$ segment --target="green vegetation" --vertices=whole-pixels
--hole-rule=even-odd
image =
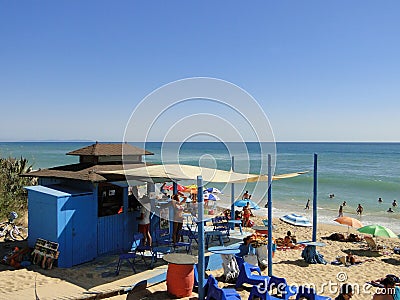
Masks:
[[[27,191],[22,187],[36,184],[36,180],[28,177],[21,177],[18,175],[28,172],[32,170],[32,165],[29,165],[28,160],[21,157],[20,159],[12,158],[0,158],[0,220],[6,219],[10,211],[16,211],[21,216],[25,215],[27,208]]]

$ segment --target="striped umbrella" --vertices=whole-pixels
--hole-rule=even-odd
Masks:
[[[279,219],[287,223],[296,226],[309,227],[313,226],[312,225],[309,220],[305,217],[297,214],[291,213],[293,214],[289,214],[282,217]]]

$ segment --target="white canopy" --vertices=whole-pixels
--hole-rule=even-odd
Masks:
[[[201,167],[188,165],[176,164],[166,164],[164,165],[155,165],[131,169],[110,171],[103,171],[98,173],[105,174],[117,174],[124,175],[128,177],[132,177],[138,180],[144,181],[159,182],[174,180],[192,180],[201,175],[204,181],[211,182],[236,183],[240,183],[262,181],[268,181],[268,175],[247,174]],[[299,172],[284,174],[273,176],[272,180],[295,177],[308,172]]]

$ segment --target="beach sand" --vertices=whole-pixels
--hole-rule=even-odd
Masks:
[[[392,239],[378,238],[379,243],[385,245],[386,249],[376,252],[361,250],[367,246],[365,242],[357,243],[332,241],[323,239],[335,232],[347,233],[347,226],[318,224],[318,241],[326,243],[326,247],[318,247],[317,250],[323,255],[328,264],[307,264],[301,257],[301,250],[278,250],[273,259],[273,275],[286,278],[288,283],[298,285],[306,284],[315,286],[319,294],[333,297],[337,295],[340,285],[344,282],[359,285],[360,291],[355,293],[352,299],[371,299],[375,289],[365,283],[372,280],[383,277],[388,274],[400,275],[400,255],[393,254],[393,248],[400,245],[400,240]],[[34,286],[36,281],[37,291],[40,299],[57,299],[57,297],[68,295],[68,299],[78,299],[95,290],[127,286],[141,280],[143,276],[139,273],[134,275],[131,269],[126,266],[121,269],[121,274],[117,277],[109,276],[114,270],[118,255],[114,255],[98,259],[95,261],[68,269],[55,268],[51,270],[43,270],[36,266],[32,266],[27,269],[13,270],[6,266],[0,266],[0,299],[34,299]],[[294,227],[274,218],[273,223],[275,227],[273,235],[275,238],[284,237],[289,229],[300,240],[311,240],[312,228]],[[133,299],[175,299],[166,293],[166,283],[162,282],[136,294]],[[368,260],[361,264],[348,267],[344,266],[331,265],[330,262],[335,261],[337,256],[344,256],[349,249],[362,260]],[[250,285],[237,290],[244,300],[249,297]],[[223,273],[222,269],[210,272],[216,277],[220,277]],[[115,300],[126,299],[126,295],[121,295],[110,298]],[[157,265],[165,271],[166,267],[160,259]],[[220,286],[233,287],[233,285],[220,282]],[[262,224],[261,218],[255,217],[256,224]],[[196,299],[198,294],[194,293],[188,299]],[[251,234],[253,230],[245,228],[246,233]],[[350,232],[357,232],[350,228]],[[267,274],[267,269],[262,273]]]

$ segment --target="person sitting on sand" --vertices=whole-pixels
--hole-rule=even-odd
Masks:
[[[292,249],[297,249],[301,246],[293,244],[296,242],[295,238],[293,238],[290,231],[288,231],[286,236],[284,237],[283,241],[283,245],[284,247],[288,247]]]
[[[390,206],[388,210],[387,211],[387,212],[391,213],[395,213],[394,212]]]
[[[349,284],[344,284],[341,286],[340,293],[335,299],[336,300],[348,300],[352,298],[353,294],[353,290],[351,285]]]

